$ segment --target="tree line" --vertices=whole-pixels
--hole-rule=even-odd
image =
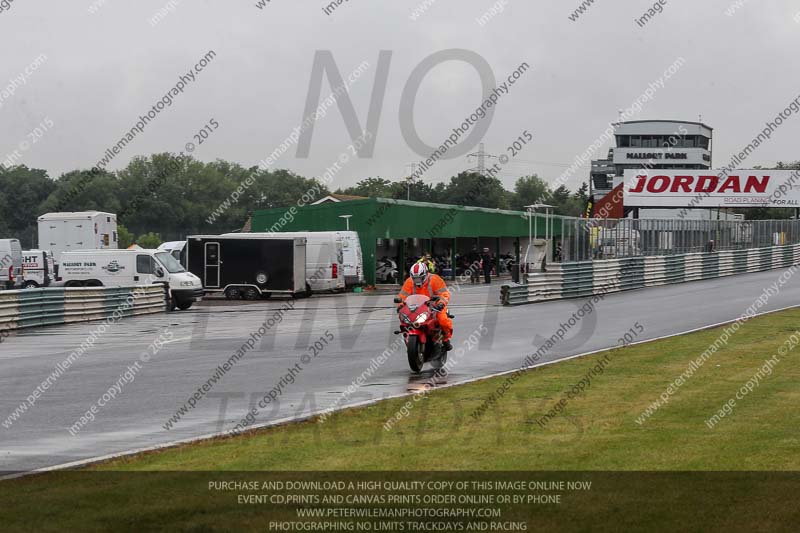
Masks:
[[[114,172],[99,170],[74,170],[52,179],[45,170],[18,166],[7,168],[0,165],[0,238],[19,238],[24,248],[34,247],[37,239],[37,217],[48,212],[97,210],[119,214],[120,245],[138,242],[150,246],[163,240],[179,240],[192,233],[220,233],[241,229],[253,210],[294,205],[308,190],[315,189],[317,199],[333,192],[364,197],[384,197],[417,201],[504,209],[523,210],[525,205],[542,202],[553,205],[555,214],[578,216],[585,210],[589,184],[583,183],[574,192],[563,186],[551,190],[546,181],[534,174],[518,177],[512,190],[507,190],[498,178],[469,172],[458,173],[445,182],[435,183],[368,177],[351,186],[331,191],[316,178],[307,178],[286,170],[265,170],[222,160],[206,163],[187,156],[163,153],[133,159],[125,168]],[[748,219],[787,218],[794,214],[794,209],[743,209]],[[800,168],[800,162],[776,165],[778,169]],[[236,200],[226,202],[237,189],[241,191]]]

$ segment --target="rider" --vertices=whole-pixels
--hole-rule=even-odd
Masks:
[[[421,258],[416,262],[421,263],[426,265],[430,273],[435,273],[436,269],[435,261],[434,263],[429,252],[425,252]]]
[[[437,318],[439,326],[442,330],[444,339],[443,346],[446,351],[452,350],[451,340],[453,332],[453,323],[448,315],[447,304],[449,303],[450,295],[445,282],[440,276],[430,273],[427,265],[423,262],[417,262],[410,268],[410,276],[405,282],[398,296],[404,302],[407,297],[413,294],[419,294],[431,297],[438,296],[439,300],[431,304],[438,309]]]

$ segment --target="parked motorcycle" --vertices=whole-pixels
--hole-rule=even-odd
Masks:
[[[447,360],[447,352],[443,347],[443,336],[437,320],[437,313],[442,312],[433,305],[440,297],[429,298],[423,295],[410,295],[399,309],[400,329],[394,333],[403,335],[406,345],[409,366],[413,372],[420,373],[425,362],[430,362],[433,367],[437,369],[443,367]],[[393,300],[397,305],[404,302],[398,297]]]
[[[393,284],[397,282],[398,278],[398,272],[396,262],[383,256],[376,264],[376,281],[382,283]]]

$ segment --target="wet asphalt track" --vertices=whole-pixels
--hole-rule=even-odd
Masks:
[[[35,469],[228,430],[298,362],[303,368],[293,383],[287,385],[279,398],[259,414],[258,423],[305,414],[328,407],[395,338],[396,320],[390,295],[361,295],[351,294],[298,300],[294,309],[224,376],[190,413],[168,430],[162,427],[183,403],[216,371],[283,302],[279,300],[253,303],[201,305],[188,311],[126,319],[116,324],[22,416],[7,429],[0,424],[0,470],[8,472]],[[639,321],[645,331],[637,340],[646,340],[737,318],[770,284],[776,282],[782,270],[772,271],[608,295],[541,360],[546,361],[616,345],[617,339]],[[453,294],[451,310],[456,316],[454,346],[466,349],[465,338],[484,324],[488,330],[476,348],[465,350],[447,379],[451,384],[518,367],[524,358],[571,317],[586,300],[569,300],[511,308],[499,307],[499,286],[467,286]],[[0,423],[85,339],[96,323],[30,330],[0,343]],[[402,349],[397,351],[345,404],[402,393],[419,386],[420,378],[411,377]],[[67,430],[131,366],[160,334],[172,338],[149,362],[143,362],[135,378],[74,437]],[[799,285],[792,279],[761,311],[796,305],[800,300]],[[318,356],[303,364],[300,358],[326,331],[335,338]]]

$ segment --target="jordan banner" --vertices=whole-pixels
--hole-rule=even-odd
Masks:
[[[800,207],[800,170],[766,170],[762,169],[746,170],[737,169],[729,170],[662,170],[625,170],[624,205],[628,207],[718,208],[749,207]]]

